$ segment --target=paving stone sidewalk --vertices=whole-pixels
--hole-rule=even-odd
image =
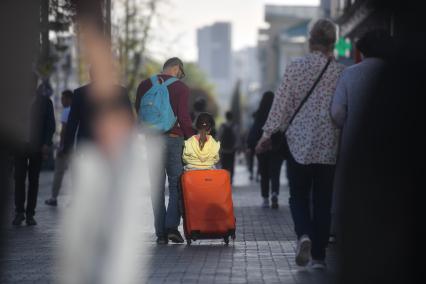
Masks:
[[[261,201],[258,182],[249,182],[244,167],[238,166],[233,194],[237,224],[237,238],[227,246],[220,240],[195,241],[190,247],[183,245],[156,246],[154,235],[149,236],[148,262],[146,268],[148,281],[141,279],[141,283],[241,283],[331,283],[335,273],[335,254],[332,246],[328,251],[328,270],[322,271],[297,267],[294,262],[296,239],[288,205],[288,190],[285,184],[281,187],[280,208],[276,210],[259,208]],[[0,283],[55,283],[56,278],[54,252],[59,241],[56,235],[58,227],[60,213],[65,207],[62,202],[58,208],[51,208],[45,205],[44,201],[48,196],[53,173],[44,172],[42,177],[36,218],[39,224],[34,227],[6,227],[7,246],[0,256],[0,264],[3,268],[3,274],[0,278]],[[62,200],[66,200],[67,192]],[[149,232],[151,228],[145,228]]]

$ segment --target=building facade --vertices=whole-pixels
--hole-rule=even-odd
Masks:
[[[217,22],[210,26],[208,26],[198,29],[197,34],[198,56],[198,65],[206,74],[211,82],[215,85],[218,96],[218,102],[222,109],[229,104],[229,99],[231,95],[233,86],[232,71],[231,31],[231,24],[226,22]]]
[[[258,55],[260,67],[261,81],[261,90],[275,90],[279,84],[286,66],[292,59],[302,56],[308,51],[307,36],[308,26],[312,20],[321,16],[320,7],[312,6],[288,6],[266,5],[265,10],[265,21],[269,24],[269,28],[259,30],[258,47]]]

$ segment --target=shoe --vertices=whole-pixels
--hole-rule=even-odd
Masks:
[[[15,226],[20,226],[25,219],[25,215],[22,213],[17,213],[12,223]]]
[[[278,209],[279,205],[278,204],[278,198],[275,194],[274,196],[272,196],[271,200],[272,204],[271,207],[273,209]]]
[[[174,243],[184,243],[184,239],[183,238],[179,231],[176,229],[170,229],[168,233],[168,239],[172,241]]]
[[[312,259],[311,263],[311,267],[312,269],[316,269],[323,270],[327,268],[326,262],[323,260],[318,260]]]
[[[163,245],[168,244],[168,239],[164,236],[160,236],[162,237],[157,237],[156,243],[160,245]]]
[[[33,216],[29,216],[27,215],[26,219],[26,223],[28,226],[32,226],[37,225],[37,223],[34,218]]]
[[[311,241],[307,235],[303,235],[299,240],[297,246],[295,261],[298,266],[306,266],[309,262],[310,258],[311,246]]]
[[[269,208],[269,199],[268,198],[265,198],[263,199],[262,208]]]
[[[50,199],[45,200],[45,204],[47,205],[56,207],[57,205],[57,200],[53,198],[48,198]]]

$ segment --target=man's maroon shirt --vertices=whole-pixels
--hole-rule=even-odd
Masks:
[[[177,121],[172,129],[166,133],[173,134],[187,138],[191,137],[194,133],[192,126],[192,122],[190,116],[188,108],[188,102],[190,89],[180,80],[168,86],[169,96],[170,102],[174,113],[177,118]],[[138,114],[142,97],[152,86],[151,79],[147,79],[142,81],[138,87],[135,104],[136,110]],[[161,74],[157,76],[164,81],[170,78],[172,78],[172,76]]]

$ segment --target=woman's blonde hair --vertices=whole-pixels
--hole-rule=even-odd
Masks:
[[[309,43],[311,50],[318,50],[328,52],[333,50],[336,41],[337,33],[337,29],[336,24],[332,21],[328,19],[318,19],[313,25],[309,33]]]

